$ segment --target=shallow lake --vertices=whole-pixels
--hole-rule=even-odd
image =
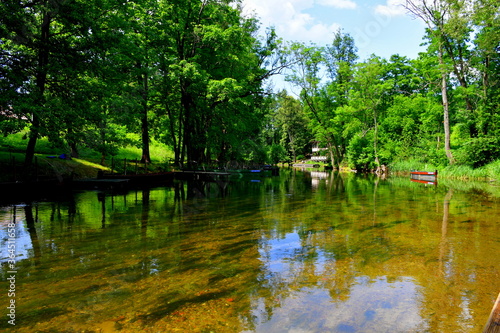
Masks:
[[[90,191],[75,192],[57,200],[15,205],[0,205],[2,317],[0,327],[22,332],[479,332],[485,324],[500,288],[500,188],[483,183],[441,182],[436,186],[414,183],[407,178],[394,177],[387,179],[328,173],[282,170],[280,177],[244,178],[228,183],[176,182],[173,187],[149,188],[118,193]],[[6,308],[15,300],[15,327],[9,323]],[[15,267],[8,266],[10,248],[15,248]],[[13,286],[15,295],[7,295]]]

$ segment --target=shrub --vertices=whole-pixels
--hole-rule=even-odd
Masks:
[[[348,164],[350,168],[361,171],[366,170],[372,169],[374,166],[374,160],[375,160],[373,148],[369,139],[365,136],[355,135],[350,141],[347,150],[347,154]]]
[[[277,144],[273,144],[270,148],[268,154],[268,161],[275,164],[283,161],[287,161],[290,159],[289,158],[285,149],[282,145]]]
[[[457,151],[456,157],[457,163],[467,165],[473,166],[475,168],[483,166],[495,160],[500,158],[500,141],[498,138],[488,137],[483,137],[479,138],[473,138],[469,140],[459,149]]]

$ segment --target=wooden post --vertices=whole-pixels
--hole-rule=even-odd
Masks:
[[[500,292],[499,294],[494,305],[487,323],[485,327],[484,328],[483,333],[499,333],[500,331]]]

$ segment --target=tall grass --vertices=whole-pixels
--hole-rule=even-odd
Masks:
[[[394,173],[408,173],[412,170],[431,171],[437,170],[439,172],[439,176],[443,178],[469,180],[500,180],[500,160],[488,164],[479,168],[475,168],[465,165],[438,166],[421,162],[410,158],[409,160],[397,161],[390,164],[390,171]]]
[[[470,166],[464,165],[453,165],[443,168],[440,172],[440,177],[444,177],[452,179],[465,179],[463,180],[472,179],[488,179],[489,177],[484,167],[475,169]]]
[[[410,159],[406,160],[396,161],[390,164],[389,167],[391,172],[401,173],[408,172],[408,174],[411,170],[432,171],[439,170],[441,169],[437,166],[429,163],[424,163],[420,161],[413,159]]]
[[[484,166],[483,168],[485,168],[487,173],[489,177],[496,180],[500,180],[500,160],[497,160]]]

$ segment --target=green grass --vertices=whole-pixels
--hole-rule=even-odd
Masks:
[[[28,142],[27,134],[26,130],[18,133],[8,135],[4,137],[0,136],[0,151],[13,152],[20,153],[24,153]],[[54,154],[58,152],[62,153],[66,152],[66,148],[55,145],[49,142],[47,138],[41,138],[37,140],[36,152],[40,154]]]
[[[24,153],[28,142],[26,130],[18,133],[8,135],[4,137],[0,137],[0,151],[20,153]],[[150,154],[153,161],[162,163],[173,159],[174,155],[173,151],[167,146],[154,140],[151,140],[150,149]],[[48,141],[48,138],[41,138],[37,140],[36,153],[50,155],[58,155],[69,152],[69,147],[62,145],[56,145]],[[130,145],[119,149],[114,158],[123,160],[124,159],[133,160],[140,159],[142,154],[142,150],[136,146]],[[101,158],[100,154],[92,149],[81,147],[80,150],[80,157],[86,159],[91,159],[93,160]],[[139,136],[134,134],[128,134],[126,137],[132,141],[139,142]],[[108,160],[112,160],[110,156]]]
[[[152,141],[150,148],[150,153],[152,162],[160,163],[165,162],[174,158],[174,153],[170,148],[165,145]],[[132,146],[128,146],[120,149],[114,159],[121,159],[136,160],[141,158],[142,152],[140,148]]]
[[[492,179],[500,180],[500,160],[498,160],[491,163],[490,163],[483,167],[486,171],[489,177],[494,178]]]

